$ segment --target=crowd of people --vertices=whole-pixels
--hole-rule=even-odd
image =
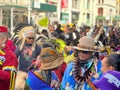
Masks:
[[[120,29],[113,26],[109,26],[108,31],[105,30],[103,25],[95,26],[92,30],[89,26],[83,25],[78,30],[76,24],[69,24],[63,25],[56,23],[52,25],[48,25],[48,29],[43,29],[42,31],[38,30],[35,26],[28,24],[20,24],[13,30],[13,34],[11,36],[7,26],[0,26],[0,90],[120,90]]]

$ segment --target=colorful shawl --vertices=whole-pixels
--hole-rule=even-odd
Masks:
[[[39,77],[34,73],[35,72],[30,71],[29,70],[28,75],[27,83],[32,90],[53,90],[50,86]]]

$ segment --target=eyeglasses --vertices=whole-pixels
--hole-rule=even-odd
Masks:
[[[31,40],[31,39],[34,40],[34,37],[26,37]]]
[[[89,54],[87,53],[91,53],[93,52],[87,51],[78,50],[78,53]]]

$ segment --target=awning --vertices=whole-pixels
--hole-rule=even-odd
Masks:
[[[49,4],[44,3],[40,3],[40,5],[36,7],[35,8],[34,3],[33,1],[32,10],[38,10],[42,12],[56,12],[57,10],[57,6]]]
[[[120,17],[118,16],[116,16],[114,17],[113,18],[114,21],[119,21],[120,19]]]
[[[98,16],[97,15],[96,20],[105,20],[105,17],[103,16]]]
[[[44,3],[40,3],[40,4],[39,8],[35,8],[34,6],[30,7],[34,10],[34,9],[39,10],[45,12],[56,12],[57,10],[57,6]],[[19,8],[23,9],[21,8],[29,8],[25,6],[13,5],[0,4],[0,7],[4,7],[7,8],[5,7],[10,8],[8,7],[12,8],[11,7]],[[34,4],[34,3],[33,2],[33,4]]]
[[[32,7],[33,11],[34,9],[39,10],[45,12],[56,12],[57,10],[57,6],[43,3],[41,3],[40,6],[40,8],[36,8]],[[23,8],[29,8],[25,6],[14,5],[10,5],[2,4],[4,5],[0,5],[0,7],[9,7],[7,8],[11,7],[20,8],[22,9]]]
[[[4,4],[0,5],[0,7],[10,8],[8,7],[12,8],[10,7],[21,8],[28,8],[24,6],[15,5],[11,5]]]

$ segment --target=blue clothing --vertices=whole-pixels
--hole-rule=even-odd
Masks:
[[[75,85],[75,81],[74,78],[72,74],[73,66],[73,62],[72,62],[69,64],[68,65],[64,73],[64,74],[61,84],[63,89],[64,88],[65,89],[67,83],[69,83],[69,87],[70,85],[73,89]]]
[[[54,90],[54,88],[51,88],[49,84],[48,83],[48,82],[42,80],[42,78],[40,72],[37,76],[34,72],[30,71],[28,73],[28,77],[27,82],[28,86],[33,90]],[[52,72],[51,75],[50,79],[51,77],[51,81],[52,80],[58,81],[58,78],[54,72]],[[39,75],[40,75],[40,76],[39,77]]]
[[[70,85],[68,86],[74,90],[75,88],[76,82],[74,78],[72,73],[73,69],[73,66],[74,62],[71,62],[67,67],[64,73],[64,74],[61,84],[63,89],[64,88],[65,89],[67,84],[68,85]],[[97,73],[102,72],[100,70],[101,66],[101,62],[99,61],[98,60],[97,69]],[[86,82],[84,84],[84,88],[83,86],[84,90],[92,90]],[[91,81],[94,81],[96,79],[93,77],[92,76]],[[102,74],[100,74],[99,79],[101,75]],[[98,79],[98,78],[97,77],[97,79]]]
[[[29,85],[32,90],[53,90],[48,84],[43,81],[32,72],[30,71],[28,74],[27,84]]]

